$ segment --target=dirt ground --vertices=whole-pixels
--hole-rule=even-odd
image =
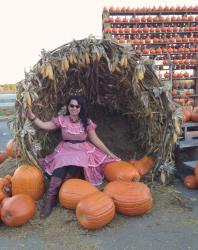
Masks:
[[[153,196],[153,207],[151,211],[143,216],[133,217],[129,217],[117,214],[110,224],[101,229],[95,230],[87,230],[81,227],[76,218],[74,211],[65,209],[58,204],[54,209],[52,213],[47,219],[41,220],[39,216],[40,205],[41,201],[37,201],[37,211],[33,218],[25,225],[15,228],[11,228],[1,223],[0,226],[0,250],[15,249],[38,249],[49,249],[47,250],[55,249],[59,250],[66,249],[70,250],[83,249],[116,249],[147,250],[152,249],[156,250],[181,249],[188,249],[193,250],[198,249],[197,245],[198,229],[198,190],[189,190],[185,189],[180,181],[176,180],[173,185],[163,186],[156,183],[149,185]],[[16,161],[12,159],[8,159],[0,166],[0,177],[8,173],[12,174],[16,166]]]

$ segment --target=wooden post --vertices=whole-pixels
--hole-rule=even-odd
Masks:
[[[198,95],[198,53],[196,53],[196,57],[197,63],[194,75],[195,79],[195,94]],[[195,99],[195,106],[198,106],[198,96],[196,96]]]
[[[104,31],[105,27],[110,26],[111,26],[109,22],[104,22],[106,23],[103,22],[104,18],[109,18],[109,12],[103,12],[102,15],[102,26],[103,38],[109,38],[109,34],[107,33],[106,35]]]

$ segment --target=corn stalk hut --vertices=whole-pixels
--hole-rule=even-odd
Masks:
[[[85,97],[90,118],[98,124],[98,133],[106,145],[115,153],[125,160],[133,158],[139,158],[146,154],[152,156],[155,161],[152,171],[152,176],[158,176],[161,171],[165,172],[168,175],[172,173],[174,164],[172,157],[174,128],[173,119],[173,109],[174,105],[169,97],[170,91],[166,85],[162,86],[155,73],[152,65],[148,60],[144,60],[133,52],[130,47],[120,45],[111,40],[103,39],[88,38],[83,40],[73,41],[48,52],[43,50],[41,53],[41,58],[33,67],[30,71],[25,73],[25,79],[17,83],[16,112],[13,125],[14,131],[14,136],[20,149],[20,161],[32,163],[39,167],[38,158],[52,152],[54,148],[60,140],[60,131],[47,132],[37,129],[26,116],[27,105],[31,105],[33,112],[42,120],[46,121],[59,114],[63,114],[66,110],[65,104],[69,95],[74,94],[79,94]]]

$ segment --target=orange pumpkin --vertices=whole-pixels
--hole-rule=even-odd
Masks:
[[[145,43],[151,43],[151,41],[150,37],[148,37],[145,39]]]
[[[112,6],[109,8],[109,12],[115,12],[115,8],[116,7]]]
[[[182,42],[182,38],[178,36],[177,38],[176,36],[176,42]]]
[[[169,16],[165,18],[165,22],[171,22],[171,18]]]
[[[176,26],[173,27],[173,32],[178,32],[179,28]],[[173,40],[173,42],[174,42],[174,41]]]
[[[129,22],[135,22],[135,18],[134,17],[130,17]]]
[[[150,17],[147,17],[147,22],[152,22],[153,21],[153,17],[152,16],[148,16]]]
[[[118,29],[114,27],[112,30],[113,33],[118,33]]]
[[[184,183],[185,187],[189,188],[190,189],[194,189],[198,188],[198,182],[196,180],[194,175],[188,175],[190,176],[186,176],[184,179]]]
[[[100,228],[104,226],[110,222],[114,217],[115,213],[115,206],[113,200],[106,194],[102,192],[96,192],[87,196],[81,200],[79,202],[76,209],[76,215],[79,223],[84,227],[88,229],[95,229]]]
[[[122,22],[128,22],[128,18],[126,16],[122,18]]]
[[[191,115],[191,120],[194,122],[198,122],[198,113],[192,112]]]
[[[128,25],[124,30],[126,34],[127,33],[130,33],[130,29]]]
[[[141,22],[146,22],[146,20],[147,20],[145,16],[144,16],[142,17],[141,18]]]
[[[164,7],[164,11],[169,11],[170,9],[167,5]]]
[[[198,184],[198,162],[195,167],[195,168],[194,172],[196,181]]]
[[[177,21],[177,17],[176,16],[172,16],[171,18],[171,22],[172,20],[173,22]]]
[[[107,33],[112,33],[112,28],[110,26],[106,26],[108,27],[105,27],[104,32]]]
[[[6,200],[3,204],[1,210],[1,218],[4,224],[13,227],[25,224],[28,220],[32,218],[35,213],[36,209],[36,207],[33,199],[29,196],[25,194],[20,194],[16,195],[7,199]]]
[[[156,50],[157,55],[158,54],[162,54],[162,50],[159,46]]]
[[[3,179],[6,179],[11,185],[12,177],[11,175],[7,175],[3,177],[5,178]]]
[[[169,39],[170,43],[174,43],[175,42],[175,38],[173,37],[172,37]]]
[[[164,75],[164,76],[167,80],[170,76],[170,75],[167,71]]]
[[[115,12],[120,13],[121,11],[119,7],[117,7],[115,11]]]
[[[103,20],[103,23],[108,23],[109,22],[109,18],[107,17],[106,16]]]
[[[153,22],[159,22],[159,18],[160,17],[156,16],[153,18]]]
[[[163,60],[163,65],[169,65],[169,64],[168,60]],[[163,52],[164,52],[164,51],[163,50]]]
[[[18,155],[19,154],[15,143],[13,139],[10,139],[7,144],[6,147],[6,152],[9,157],[16,158]]]
[[[187,122],[191,120],[191,112],[187,110],[185,111],[184,112],[182,120],[183,123]]]
[[[143,50],[143,54],[150,54],[150,50],[146,48]]]
[[[161,27],[157,27],[156,30],[156,32],[161,32]]]
[[[0,178],[0,202],[5,198],[11,196],[11,184],[8,180],[4,178]]]
[[[122,7],[121,10],[121,12],[126,12],[126,8],[124,7]]]
[[[34,200],[38,200],[43,196],[44,190],[44,178],[42,173],[37,167],[29,165],[21,165],[16,169],[12,178],[12,195],[21,194],[26,194],[31,196]]]
[[[0,151],[0,164],[4,162],[8,157],[8,156],[6,151]]]
[[[167,28],[168,27],[164,26],[161,28],[162,32],[167,32]]]
[[[138,181],[140,180],[140,176],[136,168],[129,163],[125,161],[117,161],[119,162],[114,162],[105,164],[104,169],[104,174],[105,178],[109,181],[119,180],[128,181]]]
[[[120,17],[116,17],[115,20],[115,22],[121,22],[121,18]]]
[[[116,209],[117,212],[130,216],[142,215],[143,214],[149,212],[152,207],[152,196],[150,190],[144,183],[138,182],[113,181],[107,184],[104,189],[104,192],[112,198],[114,202]]]
[[[62,184],[62,185],[59,192],[59,200],[61,205],[66,208],[71,209],[75,209],[79,201],[86,196],[90,194],[94,193],[99,190],[94,186],[90,183],[84,180],[78,179],[70,179],[66,181]]]
[[[153,42],[154,43],[158,43],[159,41],[160,40],[156,37],[154,37]]]
[[[10,195],[9,197],[5,197],[1,202],[0,204],[2,208],[3,204],[7,201],[6,200],[10,198]]]
[[[148,172],[151,168],[153,164],[153,159],[147,156],[145,156],[139,160],[137,160],[133,161],[135,160],[130,161],[132,160],[128,161],[137,169],[139,174],[141,175],[139,176],[142,176],[148,173]]]

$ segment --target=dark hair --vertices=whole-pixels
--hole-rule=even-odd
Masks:
[[[71,100],[76,100],[80,106],[81,107],[80,110],[79,116],[83,124],[83,126],[86,132],[88,124],[88,122],[87,111],[86,111],[84,98],[81,96],[73,95],[71,96],[70,96],[67,102],[67,110],[66,115],[69,115],[70,114],[68,108],[69,103],[70,105]]]

